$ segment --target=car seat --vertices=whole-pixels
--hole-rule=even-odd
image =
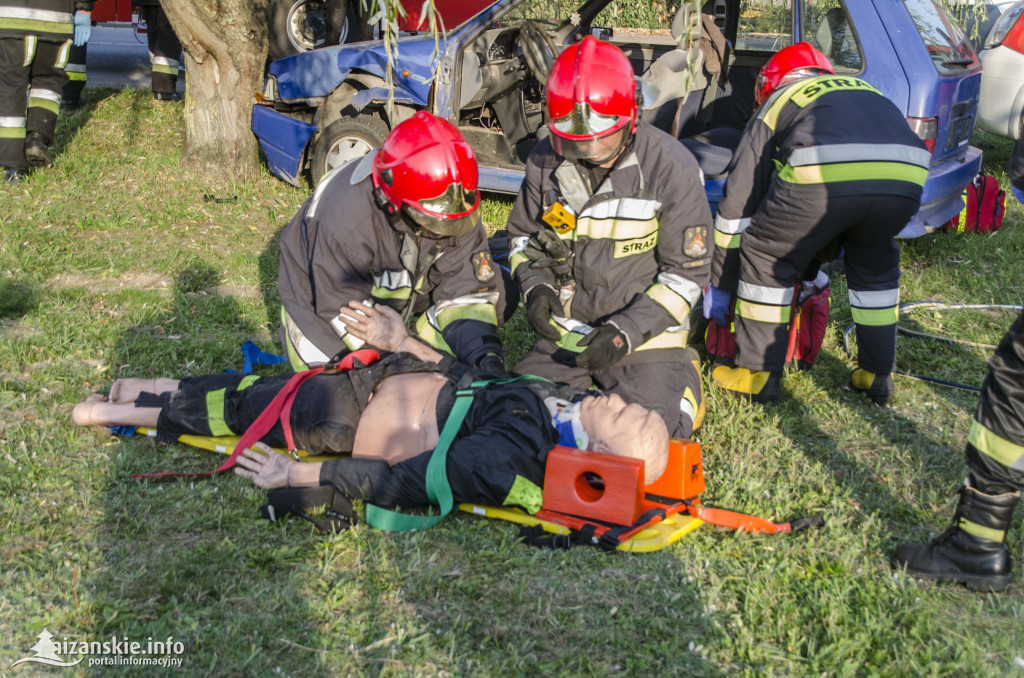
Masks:
[[[646,96],[641,117],[646,121],[678,138],[698,132],[706,125],[695,124],[702,110],[702,106],[709,93],[713,95],[726,78],[728,44],[713,15],[694,12],[691,3],[682,3],[672,22],[671,33],[677,44],[676,48],[658,58],[642,76]]]
[[[723,196],[729,164],[742,136],[742,130],[734,128],[716,128],[682,140],[683,145],[694,155],[704,175],[706,193],[713,217],[717,214],[717,207]]]

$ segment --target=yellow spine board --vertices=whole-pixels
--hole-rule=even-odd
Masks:
[[[633,537],[619,544],[617,550],[626,552],[643,553],[658,551],[663,549],[699,527],[704,522],[687,515],[675,514],[643,530]],[[565,535],[571,533],[568,527],[538,519],[518,509],[476,505],[472,504],[460,504],[459,509],[464,512],[491,518],[504,520],[528,526],[541,525],[546,532]]]

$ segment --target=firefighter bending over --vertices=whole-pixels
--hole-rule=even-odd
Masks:
[[[737,367],[718,366],[712,374],[715,385],[756,402],[775,402],[779,396],[795,281],[814,279],[818,264],[843,252],[853,319],[857,326],[858,362],[850,383],[877,404],[888,404],[893,398],[896,331],[899,300],[899,246],[893,239],[918,210],[931,156],[922,142],[909,128],[901,112],[874,87],[858,78],[835,75],[828,59],[808,43],[797,43],[778,52],[760,71],[755,97],[760,109],[747,126],[729,168],[729,175],[715,224],[716,251],[704,313],[722,326],[735,294]]]

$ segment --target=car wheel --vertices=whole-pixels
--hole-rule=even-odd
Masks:
[[[321,131],[314,140],[311,164],[311,178],[314,186],[318,184],[323,177],[333,169],[353,159],[361,157],[382,144],[389,131],[387,125],[378,118],[366,114],[352,118],[344,118],[333,122]]]
[[[272,60],[285,57],[328,45],[342,44],[358,37],[355,3],[360,0],[271,0],[269,12],[269,55]]]

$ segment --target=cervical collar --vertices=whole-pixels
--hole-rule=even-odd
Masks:
[[[553,397],[546,397],[544,401],[552,417],[552,423],[559,434],[559,445],[581,449],[587,449],[589,438],[580,421],[581,402],[571,403],[567,401]]]

